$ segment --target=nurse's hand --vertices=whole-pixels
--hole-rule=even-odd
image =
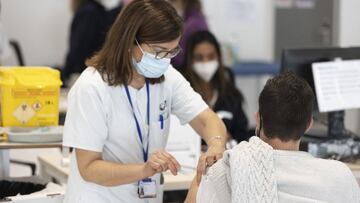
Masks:
[[[222,145],[218,145],[214,144],[216,145],[210,145],[206,153],[205,153],[200,156],[197,168],[197,183],[200,184],[202,176],[206,174],[206,172],[207,168],[213,165],[217,160],[221,159],[225,150],[225,147]]]
[[[148,160],[145,164],[144,169],[144,173],[146,177],[150,177],[158,173],[164,172],[168,170],[174,175],[178,175],[177,174],[181,167],[179,163],[172,155],[167,152],[163,150],[159,150],[151,154]]]

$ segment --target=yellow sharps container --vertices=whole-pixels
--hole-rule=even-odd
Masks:
[[[59,115],[59,102],[60,88],[62,84],[59,71],[48,67],[0,67],[0,125],[6,127],[24,127],[47,126],[54,126],[58,125]]]

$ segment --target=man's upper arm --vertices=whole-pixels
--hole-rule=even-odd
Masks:
[[[216,195],[216,190],[214,186],[210,180],[205,176],[204,176],[199,186],[197,195],[196,199],[196,203],[219,203],[218,199]]]

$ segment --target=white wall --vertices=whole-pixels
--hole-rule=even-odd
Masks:
[[[340,7],[339,38],[339,45],[343,47],[352,46],[360,46],[360,11],[359,13],[360,5],[360,0],[339,0]],[[349,129],[360,135],[360,110],[346,110],[345,126]]]
[[[66,53],[68,41],[68,33],[72,16],[69,7],[69,0],[1,0],[1,19],[9,37],[19,40],[24,50],[25,59],[28,65],[44,65],[63,64]],[[242,60],[261,60],[270,61],[273,59],[274,37],[274,13],[273,0],[258,0],[254,1],[242,0],[202,0],[205,14],[209,22],[210,29],[214,32],[221,42],[228,44],[232,44],[233,48],[238,51],[238,57]],[[360,17],[360,13],[358,9],[360,6],[360,0],[340,0],[340,21],[339,44],[343,46],[360,45],[360,23],[357,22]],[[241,18],[234,18],[235,15]]]
[[[70,26],[71,14],[69,4],[69,0],[1,0],[1,20],[4,26],[4,29],[10,39],[15,39],[19,41],[22,47],[26,65],[62,65],[64,62],[68,41],[68,31]]]
[[[235,53],[239,60],[259,60],[272,62],[273,58],[274,9],[272,0],[256,0],[251,1],[247,0],[203,0],[203,8],[209,24],[210,28],[222,43],[233,46],[231,47],[238,53]]]
[[[68,34],[72,15],[69,8],[69,0],[1,0],[1,19],[9,38],[19,40],[23,49],[27,65],[61,65],[64,63],[68,42]],[[210,29],[214,32],[221,42],[231,46],[238,53],[235,53],[240,60],[255,60],[272,61],[273,57],[273,31],[274,19],[272,1],[266,0],[249,1],[247,0],[203,0],[204,11],[209,22]],[[232,12],[228,12],[230,8]]]
[[[340,0],[340,21],[339,40],[339,44],[342,46],[360,46],[360,11],[359,13],[360,5],[360,1],[358,0]]]

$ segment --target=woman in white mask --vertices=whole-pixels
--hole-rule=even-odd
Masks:
[[[235,87],[233,74],[229,68],[224,67],[221,53],[220,46],[214,35],[207,31],[199,31],[192,35],[187,42],[186,49],[186,53],[184,67],[183,66],[185,76],[192,86],[202,97],[207,103],[218,115],[225,123],[229,137],[239,142],[247,139],[250,137],[248,131],[248,121],[242,109],[243,97],[241,93]]]
[[[63,146],[75,148],[71,161],[71,167],[65,202],[74,203],[80,202],[89,203],[95,202],[128,203],[160,202],[161,193],[159,189],[160,173],[168,170],[176,176],[181,167],[176,159],[164,150],[169,132],[169,114],[175,114],[183,124],[189,123],[207,143],[210,147],[200,160],[198,167],[199,177],[204,174],[207,167],[220,159],[225,148],[226,136],[226,129],[223,123],[192,88],[182,75],[170,65],[170,60],[180,52],[179,43],[182,32],[182,21],[175,10],[168,2],[161,0],[133,0],[119,15],[109,32],[102,48],[91,58],[87,62],[88,68],[84,71],[71,90],[68,97],[68,110],[65,124]]]

